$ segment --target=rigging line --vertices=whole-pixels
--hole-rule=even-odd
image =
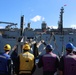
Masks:
[[[60,55],[60,51],[59,53],[58,47],[56,43],[56,39],[54,34],[53,32],[53,36],[54,42],[55,48],[53,49],[57,48],[56,49],[58,52],[59,57]]]
[[[40,34],[39,38],[40,36],[40,40],[37,44],[38,49],[39,47],[39,46],[43,43],[41,42],[45,40],[42,40],[42,37],[43,33],[41,34]]]
[[[48,44],[50,44],[52,40],[53,36],[54,33],[52,32],[53,33],[49,36],[51,36],[49,42],[48,40]]]

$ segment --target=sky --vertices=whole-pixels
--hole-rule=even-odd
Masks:
[[[47,26],[56,28],[58,27],[58,23],[60,15],[60,10],[62,6],[64,8],[63,19],[63,26],[64,28],[68,28],[73,27],[71,28],[76,28],[76,0],[0,0],[0,21],[7,22],[17,23],[17,27],[20,28],[20,19],[23,14],[24,16],[24,23],[25,23],[24,27],[27,27],[28,22],[30,22],[31,28],[41,28],[41,24],[44,20],[47,24]],[[0,27],[1,28],[6,28],[4,27],[8,25],[6,24],[2,24],[1,22]],[[67,6],[64,6],[65,5]]]

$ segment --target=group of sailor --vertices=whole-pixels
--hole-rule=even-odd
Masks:
[[[22,48],[23,52],[19,54],[17,54],[16,49],[16,45],[12,53],[10,53],[11,47],[9,44],[6,44],[4,47],[4,49],[5,53],[1,53],[0,56],[0,75],[33,75],[36,69],[36,67],[41,68],[42,66],[43,71],[43,75],[76,75],[76,47],[71,43],[67,43],[66,46],[66,54],[60,57],[51,51],[55,50],[54,49],[52,45],[50,44],[46,45],[45,51],[47,52],[45,54],[38,57],[39,61],[36,65],[35,59],[36,61],[36,59],[34,55],[35,54],[30,53],[30,49],[31,49],[29,44],[27,43],[25,43]],[[11,63],[11,62],[13,62],[12,66]],[[40,73],[39,71],[38,75]]]

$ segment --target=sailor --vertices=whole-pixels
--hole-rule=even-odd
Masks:
[[[19,56],[17,58],[17,63],[16,68],[18,71],[17,70],[18,73],[16,74],[21,75],[32,75],[34,73],[36,66],[35,67],[35,62],[34,55],[29,52],[30,48],[29,44],[24,44],[23,47],[23,53],[19,54]]]
[[[5,53],[1,53],[0,56],[0,75],[11,75],[11,60],[10,55],[8,55],[11,49],[11,46],[8,44],[7,43],[4,47]]]
[[[12,49],[12,51],[10,55],[13,63],[12,65],[13,73],[14,74],[15,74],[17,70],[15,69],[17,62],[17,60],[16,60],[18,56],[18,54],[17,47],[19,46],[13,46],[16,48]]]
[[[52,52],[53,48],[52,45],[47,45],[46,48],[46,54],[42,55],[39,60],[38,65],[39,68],[43,67],[43,75],[54,75],[54,74],[57,70],[59,63],[59,57],[55,54]]]
[[[74,45],[72,43],[68,43],[66,46],[66,55],[63,55],[60,60],[59,69],[60,75],[76,75],[76,55],[72,53],[73,49],[74,49]]]

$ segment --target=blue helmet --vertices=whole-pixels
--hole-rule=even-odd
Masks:
[[[50,50],[54,50],[53,49],[52,45],[48,45],[47,44],[46,49]]]
[[[66,46],[66,49],[70,49],[73,50],[74,49],[74,45],[72,43],[68,43]]]

